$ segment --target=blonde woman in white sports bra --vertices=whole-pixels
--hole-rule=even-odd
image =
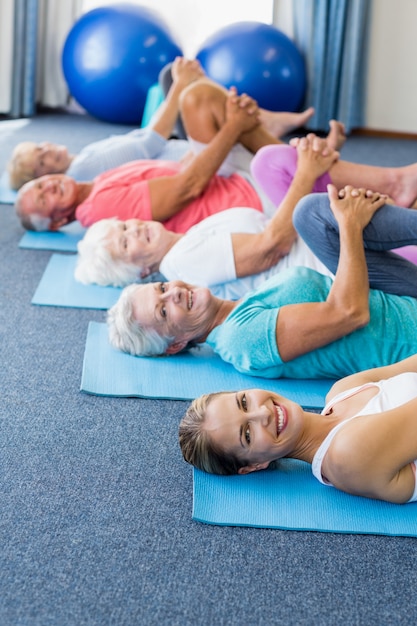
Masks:
[[[203,396],[193,401],[181,422],[179,432],[180,444],[185,460],[203,471],[220,474],[243,474],[267,468],[275,461],[287,457],[299,459],[311,463],[314,476],[325,485],[356,495],[398,503],[417,502],[416,470],[417,448],[417,354],[393,365],[364,371],[344,378],[335,383],[327,395],[325,409],[319,414],[305,411],[297,404],[272,392],[259,389],[249,389],[233,393],[222,393]]]

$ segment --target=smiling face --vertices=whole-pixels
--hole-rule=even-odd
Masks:
[[[106,246],[113,259],[136,265],[144,270],[142,277],[143,277],[154,271],[158,270],[160,262],[174,242],[176,236],[166,229],[160,222],[152,221],[144,221],[136,219],[132,219],[124,221],[115,220],[106,239],[108,242]]]
[[[74,218],[74,212],[78,202],[78,187],[76,182],[71,178],[63,174],[50,174],[26,183],[21,189],[18,194],[18,201],[19,213],[26,216],[35,215],[41,218],[49,218],[51,221],[50,229],[53,230],[73,220]]]
[[[172,281],[163,283],[152,283],[138,286],[134,293],[132,300],[133,317],[143,328],[153,328],[161,337],[174,337],[174,343],[168,348],[167,353],[171,354],[183,349],[192,340],[203,341],[212,328],[212,323],[215,313],[215,299],[208,288],[198,287],[190,285],[181,281]]]
[[[244,473],[267,468],[271,461],[291,455],[295,449],[303,431],[303,409],[297,404],[283,397],[268,391],[257,389],[252,389],[233,393],[224,393],[216,395],[207,406],[203,427],[216,447],[245,461],[246,465],[238,473]]]
[[[27,150],[26,157],[26,161],[30,169],[34,173],[34,177],[39,177],[47,174],[60,173],[65,173],[71,162],[71,157],[66,146],[47,142],[42,142],[38,144],[32,144]]]

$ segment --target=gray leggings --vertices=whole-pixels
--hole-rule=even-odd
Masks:
[[[387,205],[377,211],[364,231],[364,244],[369,276],[369,283],[371,288],[399,295],[409,295],[417,298],[417,265],[390,250],[405,246],[417,244],[417,210]],[[307,196],[299,202],[294,213],[293,222],[297,231],[310,248],[332,273],[336,273],[340,249],[338,224],[331,210],[327,193],[315,193]]]
[[[158,81],[161,88],[165,96],[165,98],[173,82],[171,72],[172,62],[163,67],[159,74]],[[180,116],[178,116],[177,120],[173,129],[172,136],[179,139],[188,139]]]

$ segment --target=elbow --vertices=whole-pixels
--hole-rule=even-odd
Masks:
[[[341,304],[341,303],[336,306],[334,311],[335,317],[338,321],[337,323],[342,331],[345,335],[365,327],[370,322],[370,316],[369,307],[361,306],[357,303]]]
[[[354,308],[348,315],[348,317],[352,325],[352,331],[360,329],[365,327],[369,324],[370,320],[370,313],[368,307],[367,310]]]
[[[198,198],[203,192],[206,186],[208,181],[204,180],[198,176],[188,176],[181,186],[181,194],[183,202],[190,202]]]
[[[289,230],[286,232],[281,232],[279,236],[268,230],[265,230],[260,236],[258,250],[261,250],[264,257],[269,266],[264,269],[268,269],[274,265],[283,257],[289,254],[297,238],[297,236],[294,230]]]
[[[370,321],[370,313],[368,299],[365,306],[359,307],[357,311],[356,316],[358,327],[358,328],[362,328],[368,325]]]
[[[204,191],[204,186],[195,185],[187,189],[185,201],[189,202],[196,200]]]
[[[370,313],[371,312],[367,311],[366,312],[362,314],[362,319],[361,323],[360,328],[362,328],[368,325],[370,321]]]

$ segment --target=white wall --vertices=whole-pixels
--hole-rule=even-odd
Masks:
[[[14,9],[13,0],[2,0],[0,3],[0,83],[1,87],[0,92],[0,113],[9,113],[12,101],[12,81],[13,59],[13,36],[10,36],[14,29]]]
[[[417,4],[416,0],[372,0],[370,39],[368,65],[368,83],[366,105],[366,128],[411,133],[417,133]]]

